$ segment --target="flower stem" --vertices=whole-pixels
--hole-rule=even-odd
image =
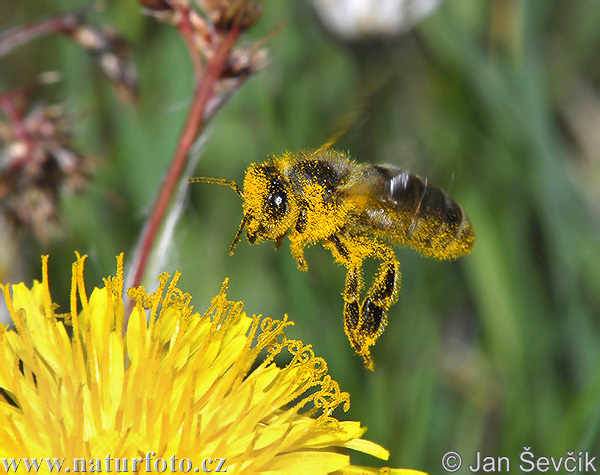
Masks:
[[[90,7],[85,7],[76,11],[69,12],[53,17],[13,28],[5,32],[0,35],[0,57],[1,57],[11,52],[18,47],[42,36],[57,33],[65,33],[71,31],[79,25],[88,14],[91,9]]]
[[[200,78],[202,76],[203,66],[199,55],[194,46],[193,29],[191,22],[190,15],[191,13],[189,9],[182,10],[182,15],[180,23],[178,25],[178,30],[182,37],[188,49],[193,66],[196,78]]]
[[[173,159],[151,212],[142,231],[141,237],[137,244],[130,270],[131,279],[130,286],[135,288],[141,284],[151,250],[159,228],[162,222],[187,160],[189,152],[207,120],[207,105],[214,96],[216,81],[220,78],[232,48],[239,34],[239,28],[235,27],[227,33],[213,55],[207,62],[204,74],[197,78],[193,101]]]
[[[14,137],[24,142],[27,148],[23,159],[18,162],[28,159],[34,160],[37,158],[43,158],[38,154],[34,154],[35,146],[34,142],[30,134],[27,130],[23,121],[23,118],[11,96],[11,92],[6,93],[0,93],[0,110],[3,110],[11,125]],[[16,167],[20,164],[14,160],[9,169]],[[13,91],[14,95],[18,93],[18,91]]]

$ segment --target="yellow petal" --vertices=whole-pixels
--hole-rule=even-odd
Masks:
[[[161,275],[158,291],[148,295],[143,288],[131,289],[127,294],[136,301],[124,333],[123,258],[119,256],[116,277],[105,279],[105,286],[86,296],[83,275],[85,257],[80,257],[73,267],[70,313],[59,317],[50,296],[46,258],[42,265],[43,280],[29,289],[22,283],[3,290],[16,330],[0,329],[0,457],[82,457],[87,459],[102,456],[135,458],[152,451],[157,457],[188,457],[198,468],[204,459],[218,455],[226,459],[229,472],[286,474],[379,473],[377,469],[351,467],[349,453],[356,450],[387,460],[389,453],[378,445],[361,438],[366,430],[356,421],[341,422],[330,415],[338,405],[347,411],[349,397],[327,373],[327,363],[301,341],[287,339],[284,329],[293,324],[285,317],[281,320],[245,316],[241,303],[226,300],[227,281],[204,315],[192,312],[191,297],[176,288],[178,276]],[[61,318],[73,324],[70,334]],[[388,471],[384,473],[415,474],[420,472]],[[287,356],[288,364],[275,364]]]

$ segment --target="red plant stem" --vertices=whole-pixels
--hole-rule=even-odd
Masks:
[[[141,238],[137,247],[131,269],[133,276],[131,283],[132,288],[139,286],[142,280],[149,255],[159,228],[186,163],[189,151],[198,136],[200,131],[204,124],[206,105],[213,96],[215,83],[220,77],[231,50],[239,33],[239,28],[232,29],[218,46],[214,54],[207,62],[205,74],[198,80],[192,105],[172,162],[151,213],[143,229]]]
[[[39,37],[50,34],[59,33],[65,33],[71,31],[79,25],[80,25],[89,10],[89,6],[78,11],[65,13],[61,15],[44,20],[40,20],[29,24],[16,27],[0,35],[0,57],[9,53],[19,46],[27,43]]]
[[[190,18],[190,10],[186,9],[182,14],[181,22],[177,26],[179,31],[187,46],[194,68],[196,78],[201,78],[203,67],[199,55],[194,46],[193,27]]]
[[[11,123],[13,133],[15,137],[23,141],[27,147],[27,152],[24,157],[35,159],[33,152],[35,145],[31,136],[26,129],[21,115],[18,111],[9,93],[0,93],[0,109],[2,109]],[[12,167],[19,165],[15,162],[13,162]],[[14,95],[19,92],[13,91]]]
[[[28,135],[23,125],[21,116],[17,111],[13,102],[8,94],[0,93],[0,107],[5,113],[12,125],[13,131],[17,137],[21,139],[25,139]]]

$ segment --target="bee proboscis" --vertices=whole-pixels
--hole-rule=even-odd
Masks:
[[[320,242],[347,271],[345,286],[342,294],[344,301],[344,328],[352,347],[362,357],[367,368],[373,370],[370,348],[382,333],[387,323],[387,311],[397,299],[400,283],[399,263],[389,243],[407,245],[417,251],[439,259],[452,259],[470,252],[474,243],[474,231],[465,213],[447,193],[417,177],[395,167],[356,163],[340,151],[321,149],[274,157],[263,163],[250,165],[245,174],[243,192],[235,182],[223,179],[200,177],[188,179],[192,183],[211,183],[231,186],[243,200],[243,218],[229,250],[231,255],[245,228],[248,241],[252,244],[273,240],[278,249],[285,236],[289,236],[292,254],[301,270],[309,270],[303,254],[305,247]],[[362,301],[361,294],[364,284],[362,265],[366,258],[377,258],[381,263],[373,282]]]

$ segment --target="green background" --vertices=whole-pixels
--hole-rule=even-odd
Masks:
[[[281,26],[268,44],[271,63],[236,94],[210,126],[208,142],[195,174],[241,180],[248,165],[274,154],[318,147],[337,129],[344,116],[353,111],[358,116],[337,145],[360,162],[388,163],[405,168],[448,190],[469,215],[476,232],[476,247],[471,255],[452,262],[439,262],[417,255],[409,249],[397,249],[402,268],[401,300],[389,311],[389,325],[373,351],[376,370],[368,373],[351,350],[343,331],[341,293],[345,273],[319,245],[307,251],[309,272],[299,272],[286,244],[276,253],[270,243],[252,247],[243,239],[232,258],[226,250],[241,220],[241,201],[229,188],[195,184],[163,270],[183,272],[181,287],[193,295],[196,308],[205,309],[226,276],[230,278],[229,298],[244,301],[246,311],[279,318],[286,312],[296,324],[289,334],[311,344],[328,362],[331,374],[351,396],[352,406],[345,418],[359,420],[368,427],[367,437],[391,450],[390,465],[439,473],[442,454],[455,449],[471,464],[476,454],[510,457],[514,469],[525,445],[537,455],[558,456],[582,450],[600,456],[600,200],[600,3],[596,0],[451,0],[409,33],[390,40],[343,43],[325,31],[308,2],[269,0],[260,21],[244,39],[259,39]],[[142,14],[135,1],[112,2],[93,20],[114,25],[129,39],[140,74],[141,94],[137,106],[120,106],[93,62],[74,44],[63,38],[45,38],[20,48],[0,61],[0,88],[7,90],[47,70],[63,70],[65,81],[43,92],[48,101],[63,101],[74,119],[77,148],[97,157],[98,166],[87,193],[63,199],[65,238],[43,247],[28,235],[18,234],[21,274],[39,279],[39,254],[51,253],[51,283],[54,298],[66,307],[74,249],[90,255],[86,270],[90,286],[114,271],[116,253],[130,254],[174,149],[190,103],[192,75],[187,53],[174,29]],[[82,5],[74,1],[3,2],[2,29]],[[352,460],[375,466],[380,461],[356,457]]]

